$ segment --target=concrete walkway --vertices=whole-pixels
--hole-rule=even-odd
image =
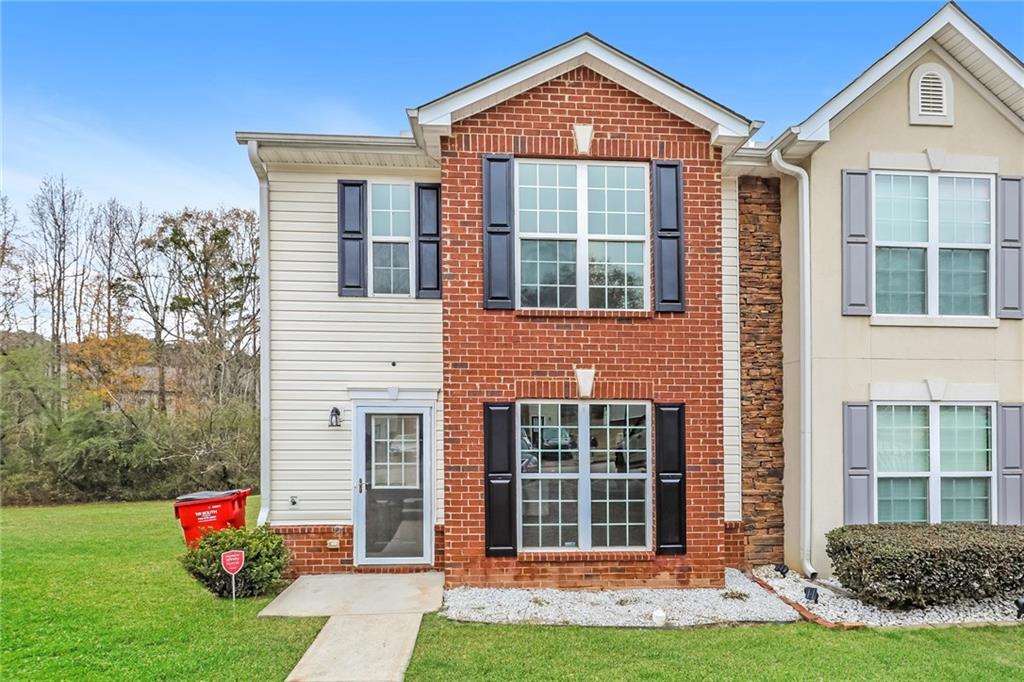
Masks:
[[[325,575],[300,577],[261,612],[259,616],[284,617],[329,617],[328,621],[302,658],[287,678],[287,682],[355,682],[400,681],[411,657],[423,613],[439,610],[442,604],[444,577],[442,573],[417,573],[401,575]]]

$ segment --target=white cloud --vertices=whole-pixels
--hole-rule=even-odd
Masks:
[[[204,207],[223,205],[255,208],[257,197],[256,181],[243,150],[237,147],[237,159],[215,166],[202,164],[197,157],[209,158],[207,151],[173,148],[162,139],[134,139],[86,119],[72,120],[40,111],[5,111],[1,189],[21,212],[44,176],[63,174],[72,185],[79,187],[93,203],[114,196],[128,203],[142,202],[153,211],[176,210],[186,205]]]

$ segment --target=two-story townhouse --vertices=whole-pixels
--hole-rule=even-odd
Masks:
[[[823,533],[846,522],[962,520],[1020,522],[1020,406],[1024,371],[1021,299],[1019,181],[1024,152],[1020,63],[950,4],[803,124],[763,147],[748,142],[760,126],[587,33],[408,112],[412,134],[395,138],[239,132],[260,181],[262,244],[262,519],[287,537],[295,572],[444,570],[450,584],[593,586],[721,585],[724,566],[781,561],[826,570]],[[947,460],[978,467],[946,473]]]

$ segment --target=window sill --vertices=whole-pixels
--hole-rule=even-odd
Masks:
[[[548,551],[524,550],[519,553],[518,557],[519,561],[537,563],[541,562],[566,563],[595,562],[606,561],[653,561],[658,555],[652,550],[613,550],[603,551],[599,550],[579,551]]]
[[[952,316],[948,317],[889,315],[875,315],[870,318],[870,325],[875,326],[961,328],[997,328],[999,324],[998,318],[982,317],[960,317]]]
[[[646,319],[654,317],[654,311],[650,310],[589,310],[567,309],[522,308],[514,310],[516,317],[529,318],[588,318],[617,319],[621,318],[628,319]]]

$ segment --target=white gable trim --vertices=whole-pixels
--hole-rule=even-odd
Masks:
[[[630,57],[586,34],[422,106],[410,114],[420,125],[448,127],[454,122],[485,109],[579,66],[586,66],[706,130],[720,129],[725,136],[747,137],[750,132],[750,121]]]
[[[950,25],[975,45],[991,62],[1024,88],[1024,67],[973,22],[964,15],[955,5],[947,4],[919,28],[803,122],[800,126],[799,138],[803,140],[828,141],[831,120],[918,50],[946,25]]]

